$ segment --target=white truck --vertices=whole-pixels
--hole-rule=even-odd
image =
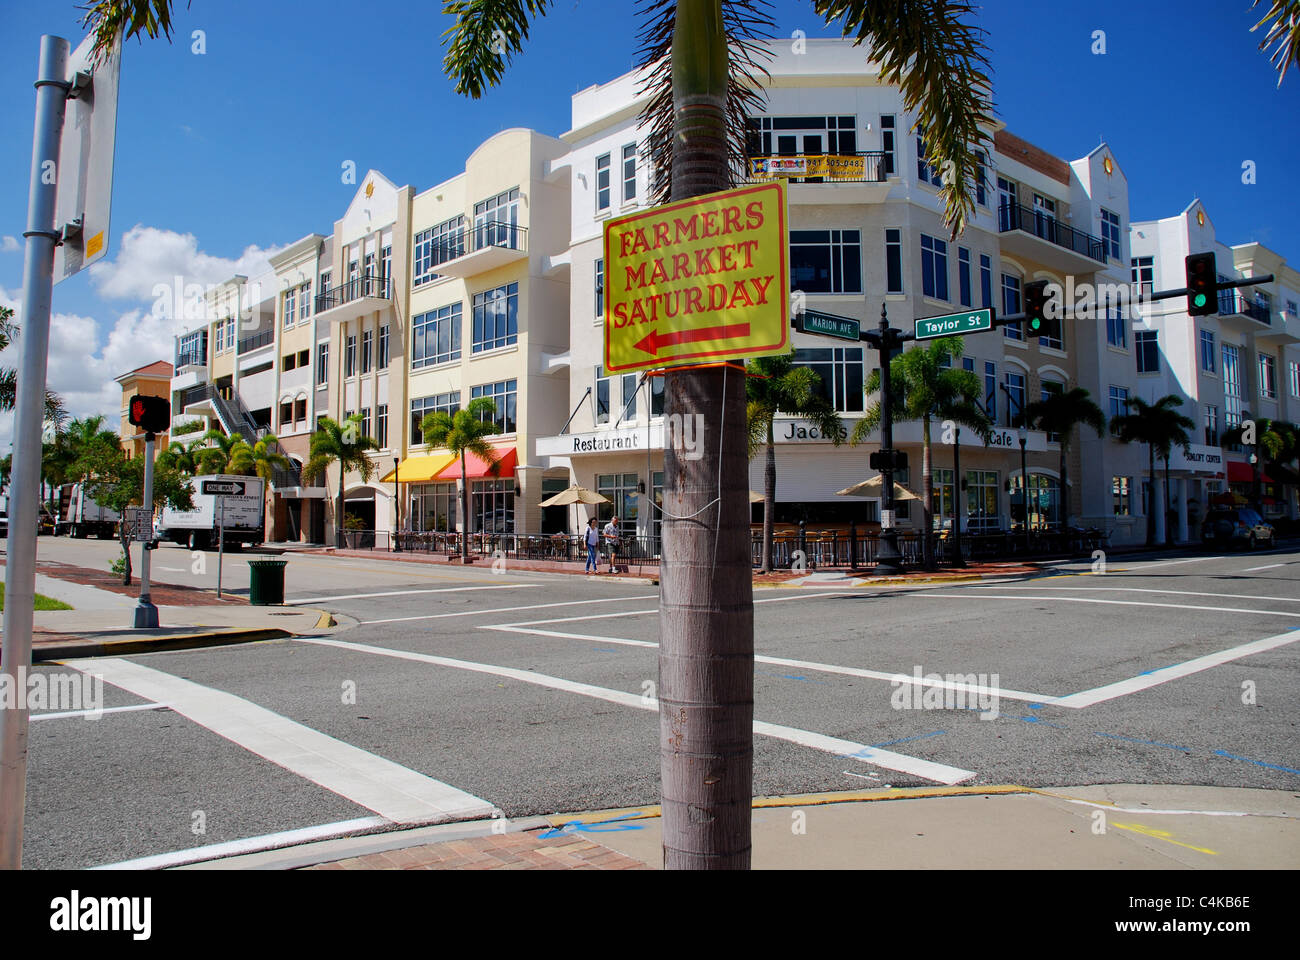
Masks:
[[[111,539],[116,535],[121,516],[117,511],[101,505],[91,498],[84,483],[65,484],[61,489],[58,512],[54,531],[56,535],[68,535],[74,538],[84,538],[94,535],[102,539]]]
[[[186,511],[177,510],[168,505],[163,508],[156,535],[159,540],[175,542],[194,550],[216,549],[223,529],[225,546],[260,545],[264,538],[264,481],[258,477],[218,475],[214,476],[196,476],[191,480],[193,509]],[[243,491],[241,494],[220,496],[202,492],[205,484]]]

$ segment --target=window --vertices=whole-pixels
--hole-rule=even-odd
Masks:
[[[1135,296],[1146,297],[1153,293],[1154,287],[1154,277],[1153,256],[1131,258],[1131,265],[1132,283],[1135,289]]]
[[[900,229],[885,229],[886,249],[887,293],[894,294],[904,294],[904,284],[903,279],[901,233]]]
[[[995,422],[997,417],[997,408],[998,386],[996,367],[996,363],[991,361],[985,361],[984,366],[985,396],[985,411],[989,418]]]
[[[362,407],[360,411],[361,417],[360,433],[361,437],[371,437],[371,407]]]
[[[1290,395],[1294,398],[1300,398],[1300,362],[1290,361],[1288,367],[1289,377]]]
[[[962,368],[968,372],[974,372],[975,366],[975,362],[973,358],[966,356],[962,356]]]
[[[515,249],[519,248],[518,218],[521,193],[517,187],[475,204],[474,213],[475,247],[479,248],[493,246]]]
[[[595,260],[595,313],[598,318],[603,318],[605,311],[604,291],[605,285],[605,260],[603,258]]]
[[[283,294],[283,313],[284,317],[283,326],[288,327],[294,325],[295,321],[296,288],[291,288]]]
[[[1114,420],[1129,414],[1129,393],[1128,388],[1111,385],[1109,389],[1109,420]]]
[[[376,407],[376,428],[375,439],[379,448],[384,449],[388,448],[388,404],[381,404]]]
[[[293,419],[293,403],[290,401],[284,401],[279,404],[279,425],[281,429],[291,426]]]
[[[411,416],[411,438],[410,442],[412,446],[422,445],[424,441],[420,425],[424,417],[433,412],[443,412],[452,417],[460,408],[460,394],[458,390],[448,393],[413,399],[410,406]]]
[[[357,339],[355,335],[351,335],[346,337],[345,350],[345,377],[351,377],[355,375],[356,371],[356,358]]]
[[[477,353],[510,345],[517,343],[518,308],[518,283],[512,283],[473,296],[473,327],[472,352]]]
[[[391,266],[392,256],[392,250],[391,245],[386,245],[381,248],[380,259],[380,276],[387,278],[391,276],[392,264]]]
[[[980,268],[981,302],[982,308],[991,308],[993,304],[993,287],[992,280],[991,259],[989,255],[980,255]]]
[[[418,287],[438,278],[435,267],[464,255],[466,251],[466,225],[464,216],[458,216],[415,235],[413,286]]]
[[[1138,373],[1159,373],[1159,365],[1158,332],[1153,330],[1135,331],[1134,339]]]
[[[415,317],[413,327],[412,358],[412,370],[460,359],[461,350],[462,304],[456,303]]]
[[[369,330],[364,330],[361,336],[361,373],[365,374],[370,372],[372,366],[373,356],[373,342],[374,338],[373,331]]]
[[[378,360],[377,365],[379,369],[385,369],[389,366],[390,358],[390,325],[386,324],[379,328],[378,347]]]
[[[749,119],[747,125],[747,149],[750,156],[809,156],[830,154],[847,155],[857,154],[856,116],[758,117]],[[821,178],[799,178],[801,182],[820,182]]]
[[[1261,396],[1267,399],[1276,399],[1277,394],[1276,375],[1276,359],[1271,355],[1260,353],[1258,356],[1259,376]]]
[[[960,305],[966,307],[973,307],[972,292],[971,259],[970,251],[966,248],[958,247],[959,283],[959,297]]]
[[[928,151],[922,133],[918,127],[916,142],[918,179],[922,182],[927,182],[936,187],[942,186],[942,179],[938,167],[930,163],[927,158]]]
[[[1218,418],[1218,408],[1214,405],[1206,405],[1204,415],[1204,439],[1205,445],[1213,447],[1219,445]]]
[[[1004,317],[1022,313],[1021,288],[1021,282],[1020,278],[1007,274],[1002,274],[1002,308]],[[1007,322],[1003,328],[1005,339],[1024,341],[1022,321]]]
[[[884,155],[883,162],[885,175],[892,175],[896,172],[895,155],[895,115],[881,115],[880,119],[881,133],[881,148]]]
[[[1004,375],[1008,395],[1007,426],[1011,427],[1018,426],[1025,407],[1025,390],[1026,378],[1023,374],[1008,372]]]
[[[1118,215],[1104,208],[1100,208],[1102,240],[1109,256],[1117,259],[1121,258],[1120,219]]]
[[[1133,516],[1133,502],[1132,493],[1133,479],[1129,477],[1112,477],[1113,511],[1115,516]]]
[[[317,386],[328,384],[329,357],[329,343],[322,343],[317,345],[317,359],[316,380]]]
[[[923,292],[925,296],[944,301],[949,300],[947,264],[947,245],[945,241],[921,234],[921,245]]]
[[[817,394],[832,403],[837,411],[846,413],[861,412],[865,409],[864,352],[862,348],[814,348],[795,350],[793,357],[794,364],[807,367],[820,377],[820,386],[814,388]]]
[[[455,482],[415,486],[411,488],[411,506],[410,521],[415,532],[452,532],[458,525],[460,502]]]
[[[1215,334],[1209,330],[1201,330],[1199,334],[1200,354],[1200,364],[1203,371],[1210,373],[1216,373],[1216,363]]]
[[[650,388],[651,404],[650,417],[663,417],[665,405],[665,389],[663,376],[651,376],[650,381]]]
[[[596,378],[595,389],[595,424],[632,420],[636,419],[636,404],[637,374],[606,375],[602,367],[598,366],[595,371]],[[612,392],[612,384],[615,380],[620,384],[617,392]]]
[[[1127,323],[1120,308],[1107,307],[1107,343],[1113,346],[1127,350]]]
[[[304,321],[309,318],[311,311],[311,281],[307,281],[299,287],[299,303],[298,312],[300,321]]]
[[[498,433],[507,434],[516,432],[517,381],[513,379],[495,383],[471,387],[471,399],[482,396],[492,398],[496,404],[496,411],[494,421]]]
[[[637,156],[637,147],[634,143],[623,147],[623,202],[626,203],[635,200],[637,193],[636,166]]]
[[[1222,349],[1222,363],[1225,403],[1225,429],[1231,429],[1241,424],[1243,412],[1243,392],[1241,378],[1239,350],[1237,346],[1224,343]]]
[[[981,150],[975,152],[976,164],[974,175],[974,179],[976,203],[980,206],[988,207],[987,153]]]
[[[332,272],[327,270],[320,273],[318,286],[319,290],[319,296],[324,297],[328,294],[331,288],[332,278]]]
[[[820,231],[790,231],[791,287],[806,293],[859,294],[863,292],[861,270],[861,249],[860,230],[824,230]]]
[[[995,530],[1000,527],[999,508],[1000,482],[997,471],[966,471],[967,499],[967,515],[971,532],[981,532]]]
[[[1043,379],[1040,382],[1040,397],[1042,401],[1046,401],[1052,396],[1059,396],[1063,394],[1065,390],[1065,385],[1058,381]],[[1060,443],[1060,434],[1052,432],[1046,432],[1046,439],[1048,443]]]
[[[180,338],[177,353],[177,368],[189,365],[202,365],[206,363],[208,331],[204,329],[187,334]]]
[[[295,424],[305,422],[307,415],[307,399],[304,397],[295,400],[293,403],[293,419]]]
[[[510,534],[514,532],[514,479],[487,479],[472,481],[471,498],[472,530],[477,533],[491,533]]]
[[[597,475],[596,492],[608,499],[609,503],[599,505],[597,514],[601,526],[616,515],[619,519],[619,535],[635,535],[639,515],[640,497],[638,490],[639,475],[627,474]]]
[[[598,212],[608,210],[610,206],[611,198],[610,180],[611,176],[611,154],[606,154],[597,158],[596,165],[596,208]]]

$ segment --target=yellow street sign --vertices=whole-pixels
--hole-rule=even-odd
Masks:
[[[691,362],[782,353],[789,348],[789,289],[788,226],[785,185],[780,181],[702,196],[609,221],[605,228],[605,371],[612,372],[659,368]]]

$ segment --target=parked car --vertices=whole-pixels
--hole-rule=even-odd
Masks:
[[[1255,549],[1257,545],[1265,543],[1271,546],[1275,543],[1274,529],[1255,509],[1239,508],[1212,510],[1202,524],[1202,542],[1206,544],[1225,545],[1238,544],[1250,549]]]

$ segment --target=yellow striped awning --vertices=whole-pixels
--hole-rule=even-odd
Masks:
[[[433,478],[455,460],[454,455],[447,453],[433,455],[413,456],[401,461],[397,470],[391,470],[380,482],[392,482],[396,479],[402,483],[431,483]]]

